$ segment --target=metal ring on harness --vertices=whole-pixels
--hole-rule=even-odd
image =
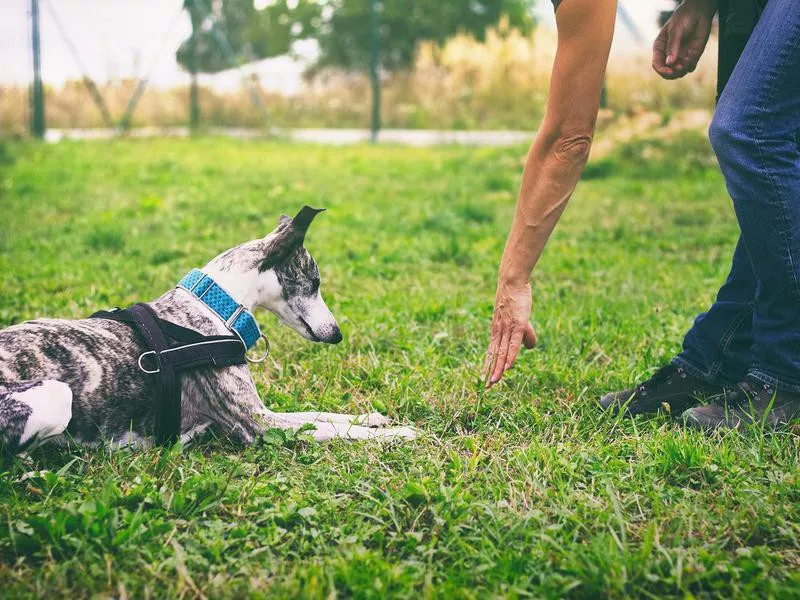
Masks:
[[[158,365],[157,355],[155,351],[149,351],[142,353],[139,357],[138,361],[138,365],[140,369],[143,373],[150,374],[156,374],[160,372],[160,367],[155,370],[149,370],[144,367],[142,362],[145,356],[150,355],[157,359],[155,360]]]
[[[265,343],[265,351],[263,355],[257,359],[252,359],[245,354],[245,357],[247,361],[254,364],[258,364],[264,362],[270,354],[270,344],[268,339],[262,332],[260,335],[260,339],[263,339]]]

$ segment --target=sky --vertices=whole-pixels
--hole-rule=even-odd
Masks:
[[[189,34],[190,27],[187,16],[181,13],[182,0],[40,0],[43,78],[47,84],[59,85],[68,79],[78,78],[82,75],[81,62],[91,77],[100,82],[118,78],[148,75],[152,86],[167,87],[185,84],[189,78],[174,61],[175,50]],[[0,84],[16,83],[25,84],[31,80],[29,0],[0,0]],[[655,21],[658,10],[670,4],[664,0],[620,0],[647,41],[642,47],[620,22],[613,52],[646,51],[656,31]],[[289,93],[295,91],[301,84],[302,65],[285,57],[279,57],[259,66],[258,71],[264,87]],[[241,73],[223,73],[213,76],[204,76],[201,83],[221,89],[240,86]],[[540,0],[536,11],[543,25],[552,27],[554,23],[550,0]],[[75,58],[56,23],[58,19],[79,56]]]

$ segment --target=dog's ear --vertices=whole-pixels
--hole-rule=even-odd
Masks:
[[[327,209],[316,209],[309,206],[305,205],[292,220],[292,225],[294,229],[304,237],[311,223],[316,215],[326,210]]]
[[[277,228],[273,233],[267,248],[266,256],[259,265],[259,270],[263,272],[287,260],[303,243],[308,227],[316,215],[326,209],[315,209],[305,205],[293,219],[282,215]]]

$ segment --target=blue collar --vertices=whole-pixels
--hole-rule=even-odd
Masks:
[[[184,289],[199,299],[224,321],[227,327],[238,335],[248,350],[255,344],[262,335],[254,317],[244,306],[236,302],[231,295],[220,286],[209,276],[198,269],[193,269],[179,282],[177,287]]]

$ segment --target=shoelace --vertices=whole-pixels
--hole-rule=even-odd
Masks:
[[[680,378],[685,378],[687,375],[683,368],[669,364],[662,367],[648,379],[638,386],[637,391],[641,394],[647,394],[647,388],[663,382],[667,382],[670,378],[677,374]]]
[[[774,392],[769,384],[759,382],[759,385],[755,386],[746,381],[733,387],[726,387],[724,397],[728,405],[738,407],[748,404],[752,401],[761,401],[760,393],[768,392],[771,396]]]

